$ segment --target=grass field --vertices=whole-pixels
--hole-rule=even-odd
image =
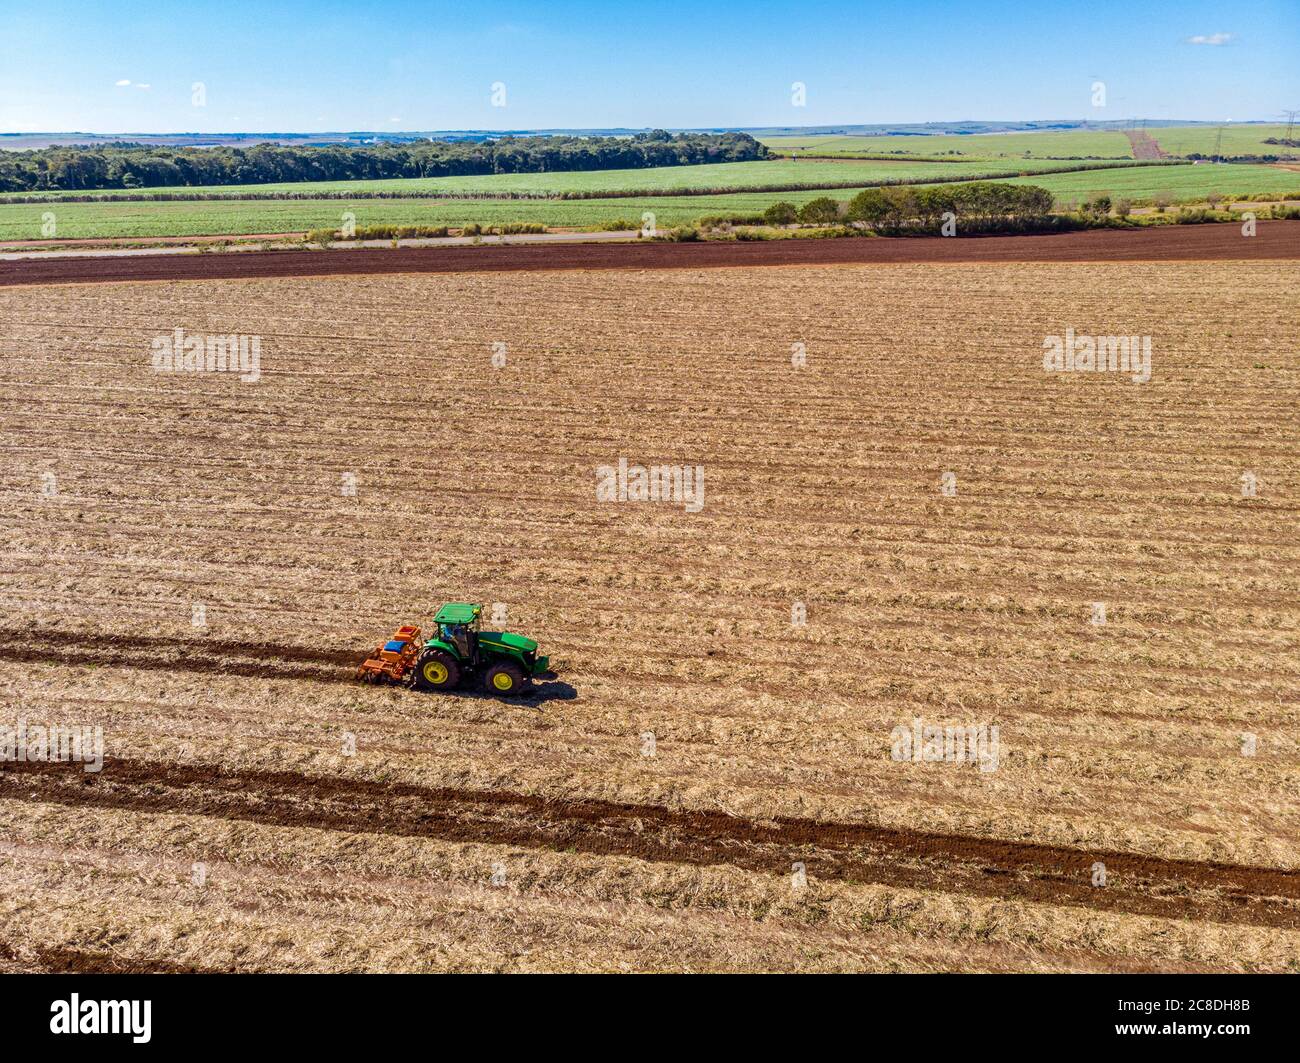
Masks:
[[[774,161],[619,170],[461,176],[394,180],[347,181],[130,190],[109,189],[90,193],[42,193],[42,197],[56,200],[63,197],[90,194],[98,196],[130,195],[145,192],[215,195],[252,195],[368,192],[399,193],[437,192],[494,195],[515,193],[546,194],[708,189],[739,190],[756,186],[825,183],[848,186],[929,177],[943,181],[984,174],[1015,175],[1025,171],[1052,170],[1072,166],[1068,161],[987,160],[922,163],[907,161]]]
[[[1096,173],[1061,174],[1029,179],[1008,179],[1010,183],[1025,183],[1039,185],[1053,191],[1059,202],[1087,198],[1095,192],[1133,199],[1149,199],[1162,193],[1177,201],[1196,201],[1211,193],[1228,196],[1267,193],[1300,194],[1300,172],[1263,164],[1207,164],[1200,165],[1112,170]]]
[[[799,150],[817,153],[872,154],[900,152],[906,155],[931,156],[957,152],[969,158],[995,158],[1037,156],[1132,158],[1131,146],[1123,131],[1077,131],[894,137],[820,136],[761,137],[762,142],[777,151]],[[1218,126],[1149,126],[1145,129],[1168,155],[1213,154],[1219,134]],[[1265,144],[1264,138],[1284,136],[1285,125],[1224,125],[1221,151],[1225,155],[1300,154],[1300,150]]]
[[[828,193],[816,191],[800,193],[755,193],[712,196],[624,198],[604,200],[348,200],[284,201],[68,203],[54,209],[60,238],[110,238],[294,232],[315,228],[339,228],[345,211],[353,214],[357,225],[458,225],[474,221],[486,224],[533,220],[551,226],[589,226],[625,218],[640,224],[643,211],[655,212],[659,226],[687,223],[705,214],[759,210],[781,199],[799,203]],[[0,205],[0,239],[39,239],[43,214],[52,208],[44,204]]]
[[[621,219],[640,222],[643,212],[653,212],[660,227],[685,224],[707,214],[753,214],[780,200],[801,204],[826,194],[846,201],[857,189],[677,197],[645,197],[583,200],[354,200],[215,201],[0,204],[0,240],[40,239],[46,212],[54,212],[58,238],[117,238],[297,232],[315,228],[338,228],[346,211],[355,216],[356,225],[460,225],[469,221],[492,225],[525,220],[555,226],[585,227]],[[1013,180],[1050,188],[1062,203],[1101,192],[1133,199],[1148,198],[1162,191],[1175,200],[1197,200],[1212,190],[1232,196],[1267,191],[1300,196],[1300,172],[1269,166],[1181,166],[1128,168],[1038,176]],[[831,162],[829,168],[853,165]],[[795,169],[813,164],[797,162]]]
[[[96,969],[302,970],[985,971],[1300,970],[1300,809],[1295,802],[1300,670],[1297,305],[1277,295],[1300,281],[1297,264],[1235,262],[493,273],[3,289],[0,293],[0,352],[6,372],[0,491],[0,723],[102,725],[107,757],[99,775],[56,763],[0,764],[0,970],[75,961]],[[399,622],[426,622],[441,599],[503,603],[511,627],[538,638],[560,675],[528,701],[356,685],[353,665]],[[177,330],[261,337],[261,378],[151,372],[151,340]],[[704,508],[597,501],[595,469],[620,459],[703,466]],[[1044,373],[1042,338],[1064,332],[1149,334],[1153,376]],[[997,725],[1001,752],[993,769],[892,757],[893,729]],[[1257,497],[1242,497],[1245,471],[1258,474]]]
[[[973,158],[1022,158],[1027,152],[1032,156],[1093,157],[1120,159],[1133,159],[1129,139],[1120,131],[1064,131],[995,134],[900,136],[779,136],[758,138],[769,147],[782,152],[796,150],[814,153],[883,154],[899,152],[906,155],[935,156],[953,152]]]
[[[1229,124],[1219,127],[1150,127],[1146,131],[1156,139],[1162,149],[1170,155],[1185,155],[1193,153],[1210,156],[1215,153],[1221,128],[1222,132],[1220,151],[1224,156],[1243,155],[1300,155],[1300,149],[1263,143],[1266,137],[1282,138],[1286,131],[1286,125],[1254,125],[1246,126]]]

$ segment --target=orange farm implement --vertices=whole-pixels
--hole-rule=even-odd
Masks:
[[[375,652],[360,665],[357,675],[361,680],[369,682],[381,682],[385,679],[403,682],[412,671],[424,647],[421,638],[421,628],[413,625],[404,625],[397,630],[390,640],[376,647]]]

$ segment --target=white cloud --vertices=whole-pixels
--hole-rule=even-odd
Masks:
[[[401,119],[398,117],[390,117],[389,122],[392,123],[400,123]]]
[[[124,87],[129,86],[133,83],[128,79],[122,79],[115,82],[115,87]]]
[[[1220,46],[1228,43],[1234,39],[1236,35],[1232,33],[1218,32],[1208,35],[1198,35],[1187,38],[1186,43],[1198,45]]]
[[[137,83],[136,87],[140,89],[147,90],[151,88],[151,85],[147,83]]]

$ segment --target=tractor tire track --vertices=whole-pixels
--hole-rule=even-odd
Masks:
[[[368,780],[111,759],[97,775],[64,764],[8,763],[0,767],[0,798],[157,814],[195,815],[295,828],[309,828],[555,850],[698,866],[725,865],[782,876],[801,860],[811,878],[968,894],[1139,915],[1300,930],[1300,871],[1184,860],[848,823],[832,823],[784,817],[761,821],[726,814],[588,799],[552,799],[530,794],[380,783]],[[1092,867],[1104,863],[1109,885],[1093,887]]]
[[[89,665],[172,672],[215,673],[246,677],[312,679],[338,682],[355,680],[355,669],[373,646],[328,648],[291,646],[266,642],[248,642],[162,636],[138,636],[24,631],[0,630],[0,660],[22,663],[52,662],[73,665]]]

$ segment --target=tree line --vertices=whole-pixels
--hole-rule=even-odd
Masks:
[[[330,145],[315,147],[262,144],[247,148],[230,147],[196,148],[146,147],[124,141],[87,147],[61,146],[17,152],[0,152],[0,191],[13,192],[259,184],[430,177],[487,174],[628,169],[758,160],[770,157],[768,149],[746,133],[672,133],[656,130],[627,137],[507,136],[480,142],[456,141],[415,141],[354,146]]]

